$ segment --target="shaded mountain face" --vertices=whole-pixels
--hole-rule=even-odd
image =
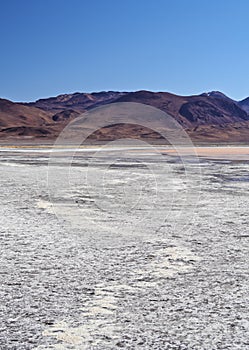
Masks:
[[[228,98],[227,99],[223,98],[210,96],[205,94],[194,96],[179,96],[164,92],[159,92],[155,93],[146,91],[138,91],[129,93],[119,98],[117,101],[122,102],[138,102],[154,106],[168,113],[179,121],[184,127],[193,127],[206,124],[216,124],[220,125],[225,123],[242,122],[249,119],[248,114],[237,105],[237,103]]]
[[[235,122],[249,120],[248,116],[246,112],[237,106],[237,104],[231,101],[218,98],[203,98],[202,99],[190,98],[188,102],[183,104],[179,110],[179,114],[187,119],[192,123],[196,125],[212,124],[216,124],[220,125],[222,124]]]
[[[165,92],[154,92],[142,90],[134,92],[112,92],[82,93],[66,94],[40,100],[30,103],[15,103],[4,99],[0,99],[0,139],[31,138],[46,138],[52,140],[56,138],[68,122],[88,110],[106,104],[116,102],[134,102],[141,103],[153,106],[162,110],[169,114],[179,122],[189,134],[193,140],[201,141],[214,142],[224,141],[229,142],[245,142],[249,141],[249,98],[239,102],[233,100],[222,93],[217,91],[191,96],[180,96]],[[147,140],[150,139],[158,140],[158,135],[151,130],[146,130],[139,126],[120,124],[100,130],[91,139],[104,140],[113,140],[122,137],[136,137]]]
[[[244,110],[249,114],[249,97],[247,98],[246,98],[243,100],[238,102],[239,107],[243,109]]]
[[[52,116],[52,120],[55,122],[68,122],[73,119],[79,116],[81,113],[74,110],[69,109],[67,110],[63,110],[57,113]]]
[[[221,92],[217,91],[210,91],[212,92],[204,93],[203,92],[202,96],[208,96],[222,99],[227,101],[228,100],[235,103],[236,104],[242,109],[248,113],[249,113],[249,97],[246,98],[240,101],[237,101],[233,100]]]

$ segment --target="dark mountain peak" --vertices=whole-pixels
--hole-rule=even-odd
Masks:
[[[249,97],[246,97],[246,98],[240,101],[239,102],[239,103],[243,103],[248,102],[249,104]]]
[[[7,99],[0,98],[0,104],[1,106],[6,105],[12,105],[15,103]]]
[[[159,100],[163,101],[164,100],[170,100],[181,99],[184,97],[176,95],[168,92],[156,92],[145,90],[137,90],[139,91],[131,92],[127,93],[117,99],[117,102],[126,102],[124,101],[131,102],[135,102],[146,103],[146,101]]]
[[[238,102],[238,104],[240,107],[241,108],[249,114],[249,97],[246,98]]]
[[[129,92],[119,98],[125,100],[127,97],[128,101],[130,99],[138,99],[142,98],[143,99],[150,98],[154,98],[156,96],[156,92],[149,91],[145,90],[137,90],[139,91]]]
[[[98,92],[95,92],[89,93],[93,96],[100,96],[98,97],[102,96],[102,97],[106,96],[110,97],[111,96],[116,96],[118,93],[118,95],[125,94],[129,93],[127,92],[111,91],[110,91],[102,91]]]
[[[209,97],[220,98],[222,99],[233,100],[227,96],[223,93],[219,91],[209,91],[211,92],[206,92],[202,94],[201,95],[201,96],[205,96]]]
[[[157,93],[152,91],[146,90],[138,90],[134,92],[130,92],[130,94],[141,95],[149,95],[151,96],[156,94]]]

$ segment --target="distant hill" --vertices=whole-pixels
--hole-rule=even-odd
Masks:
[[[166,92],[155,92],[142,90],[133,92],[122,92],[108,91],[92,93],[80,93],[66,94],[39,100],[29,103],[17,103],[4,99],[0,99],[0,140],[31,139],[45,139],[52,140],[56,138],[68,122],[86,111],[99,106],[115,102],[137,102],[153,106],[162,110],[168,113],[180,123],[195,142],[249,142],[249,97],[241,101],[234,101],[221,92],[217,91],[213,91],[191,96],[181,96]],[[100,130],[93,136],[100,140],[111,140],[122,136],[129,137],[137,137],[149,139],[158,139],[158,136],[152,131],[130,125],[115,125],[117,126]]]
[[[2,138],[27,136],[38,137],[51,134],[52,130],[51,131],[49,126],[51,122],[51,114],[35,107],[31,107],[18,103],[14,103],[8,100],[4,99],[0,99],[0,137]]]

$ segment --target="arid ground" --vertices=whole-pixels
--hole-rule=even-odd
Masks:
[[[249,228],[249,147],[201,147],[196,149],[198,157],[190,150],[179,156],[173,149],[157,146],[158,156],[150,149],[116,149],[102,151],[96,148],[83,149],[79,152],[67,151],[50,154],[47,148],[17,147],[3,146],[0,150],[1,188],[1,231],[1,289],[1,326],[0,340],[1,348],[8,350],[46,349],[105,350],[109,349],[174,350],[249,350],[249,285],[248,280]],[[73,160],[69,158],[69,153],[74,155]]]

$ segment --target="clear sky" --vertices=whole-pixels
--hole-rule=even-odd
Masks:
[[[86,0],[1,0],[0,5],[1,52],[0,97],[8,98],[17,101],[29,101],[44,97],[79,91],[89,92],[104,90],[114,90],[127,91],[143,89],[158,91],[169,91],[180,95],[197,94],[205,91],[220,90],[235,99],[241,99],[249,95],[249,0]]]

